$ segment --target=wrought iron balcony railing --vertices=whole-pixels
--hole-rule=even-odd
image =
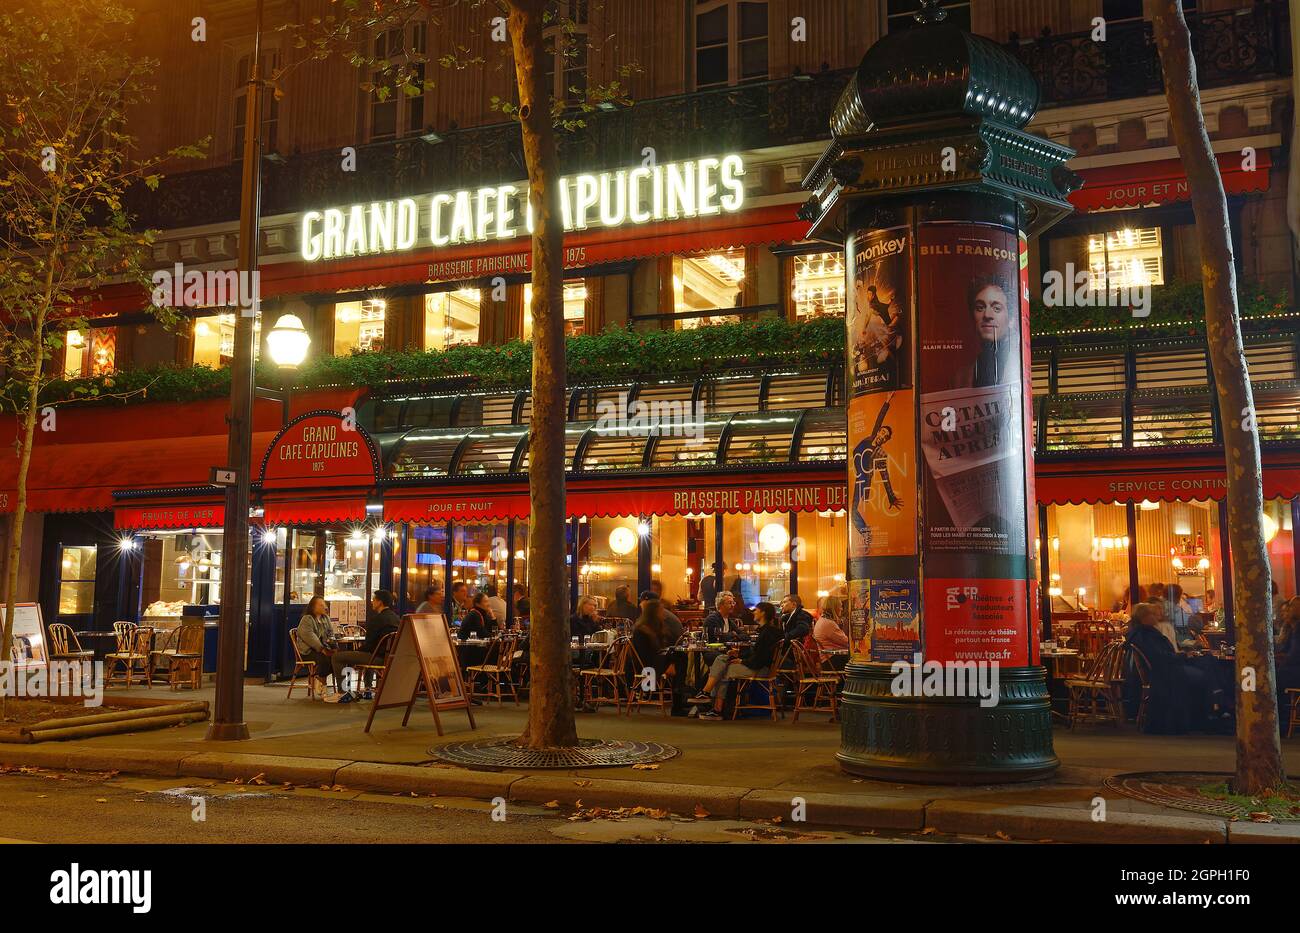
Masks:
[[[1107,25],[1105,41],[1094,41],[1090,32],[1055,35],[1046,32],[1038,38],[1021,40],[1013,35],[1005,47],[1029,68],[1041,85],[1043,105],[1063,104],[1144,96],[1161,93],[1164,88],[1151,24],[1141,19]],[[1290,74],[1292,67],[1287,0],[1258,0],[1253,5],[1237,9],[1187,15],[1200,87],[1217,87],[1265,76]]]

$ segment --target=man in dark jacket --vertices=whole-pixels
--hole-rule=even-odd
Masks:
[[[361,650],[335,652],[331,658],[335,684],[344,684],[344,670],[361,664],[380,663],[385,659],[385,655],[377,652],[383,637],[398,630],[400,620],[393,608],[396,601],[393,594],[386,590],[376,590],[372,596],[371,605],[374,614],[365,624],[365,638]],[[362,698],[357,691],[349,690],[341,695],[338,702],[349,703]]]
[[[801,598],[796,594],[789,594],[781,602],[783,634],[783,641],[786,645],[796,642],[801,642],[812,630],[814,622],[810,614],[803,608]]]
[[[746,640],[747,636],[736,612],[736,599],[730,592],[723,592],[716,597],[716,608],[704,619],[703,628],[709,642],[722,642]]]
[[[734,647],[725,655],[718,656],[711,666],[708,678],[701,692],[686,702],[701,707],[699,719],[718,720],[722,718],[721,713],[727,682],[739,678],[765,676],[769,673],[782,640],[782,629],[774,606],[767,602],[760,602],[754,608],[754,617],[761,624],[756,641],[746,652]]]

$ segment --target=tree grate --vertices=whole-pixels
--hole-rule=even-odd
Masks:
[[[1106,788],[1128,797],[1157,805],[1236,820],[1250,820],[1251,809],[1229,800],[1215,800],[1200,794],[1199,787],[1231,781],[1233,775],[1225,772],[1140,772],[1109,776],[1103,784]],[[1286,816],[1273,812],[1273,818],[1280,822],[1300,822],[1300,816]]]
[[[679,752],[676,747],[659,743],[581,739],[577,748],[530,749],[515,745],[515,738],[498,738],[468,742],[458,742],[430,748],[428,753],[438,761],[470,767],[529,769],[571,769],[630,766],[636,764],[660,762],[676,756]]]

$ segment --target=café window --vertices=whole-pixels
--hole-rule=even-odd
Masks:
[[[240,56],[234,74],[232,158],[237,161],[242,159],[245,140],[245,124],[247,117],[247,96],[251,62],[251,53]],[[261,149],[263,153],[274,152],[277,146],[278,124],[278,101],[269,83],[264,86],[261,104]],[[271,78],[279,68],[280,63],[279,50],[264,50],[261,55],[260,74],[264,80]]]
[[[60,551],[58,602],[58,612],[59,616],[90,615],[94,612],[95,581],[97,566],[97,546],[61,546]]]
[[[1280,499],[1264,501],[1263,531],[1270,562],[1272,578],[1279,588],[1279,598],[1290,599],[1297,595],[1295,561],[1295,534],[1290,500]]]
[[[678,315],[688,315],[697,312],[737,307],[741,306],[746,271],[744,248],[735,248],[694,255],[673,257],[672,287],[674,312]],[[682,328],[696,327],[702,324],[736,320],[735,316],[686,317],[679,323]]]
[[[370,141],[393,139],[422,131],[425,123],[424,93],[406,94],[404,86],[422,86],[425,79],[425,61],[427,23],[411,23],[381,31],[373,41],[373,59],[377,66],[370,80]]]
[[[918,24],[913,17],[921,8],[920,0],[887,0],[887,32],[892,33],[904,29],[915,28]],[[971,30],[970,0],[962,0],[962,2],[943,2],[940,7],[948,14],[944,24],[954,24],[967,31]]]
[[[1172,621],[1180,629],[1181,615],[1188,613],[1215,612],[1221,605],[1223,561],[1218,518],[1218,503],[1208,500],[1194,501],[1142,501],[1136,509],[1139,583],[1148,597],[1156,585],[1165,590],[1174,583],[1180,587],[1180,618]]]
[[[588,1],[584,0],[556,0],[549,5],[547,27],[544,33],[545,57],[545,82],[555,101],[578,103],[585,99],[587,90],[588,46]]]
[[[1133,544],[1127,533],[1126,507],[1121,503],[1051,505],[1048,509],[1048,540],[1051,551],[1048,557],[1050,572],[1048,591],[1053,613],[1059,617],[1062,613],[1129,611],[1129,549]]]
[[[565,336],[575,336],[583,333],[587,291],[585,279],[565,281],[563,288],[564,318]],[[527,340],[531,338],[532,324],[531,302],[532,292],[531,284],[525,284],[523,296],[522,325],[521,339]]]
[[[1090,287],[1095,291],[1164,284],[1164,268],[1161,231],[1159,227],[1137,228],[1126,227],[1120,229],[1089,235],[1087,239],[1087,251]]]
[[[219,314],[200,318],[195,321],[193,332],[193,363],[216,369],[229,366],[233,360],[235,319],[233,314]]]
[[[457,344],[477,344],[479,340],[480,290],[476,288],[464,288],[453,291],[429,293],[424,296],[424,350],[443,350]]]
[[[385,299],[374,298],[358,301],[335,304],[334,355],[344,355],[350,352],[366,352],[383,349],[386,303]]]
[[[695,0],[695,83],[697,89],[702,89],[765,80],[769,77],[768,48],[768,12],[766,3],[747,0]]]
[[[69,379],[113,373],[115,366],[116,328],[93,328],[86,332],[73,329],[65,333],[65,349],[62,376]]]
[[[846,599],[848,594],[845,571],[847,562],[848,519],[846,510],[827,510],[816,512],[801,512],[798,516],[798,532],[790,552],[798,568],[798,590],[807,608],[812,608],[815,602],[830,596]]]
[[[797,319],[831,316],[842,317],[845,313],[845,286],[843,253],[837,251],[805,254],[793,257],[792,297]]]

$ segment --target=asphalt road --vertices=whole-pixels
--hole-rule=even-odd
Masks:
[[[250,786],[199,779],[128,777],[29,770],[0,773],[0,843],[350,843],[567,843],[600,842],[655,843],[692,842],[782,844],[825,843],[935,843],[964,840],[914,834],[891,836],[858,830],[841,830],[734,820],[603,816],[574,819],[571,811],[517,803],[494,808],[492,803],[462,798],[414,797],[306,787]]]

